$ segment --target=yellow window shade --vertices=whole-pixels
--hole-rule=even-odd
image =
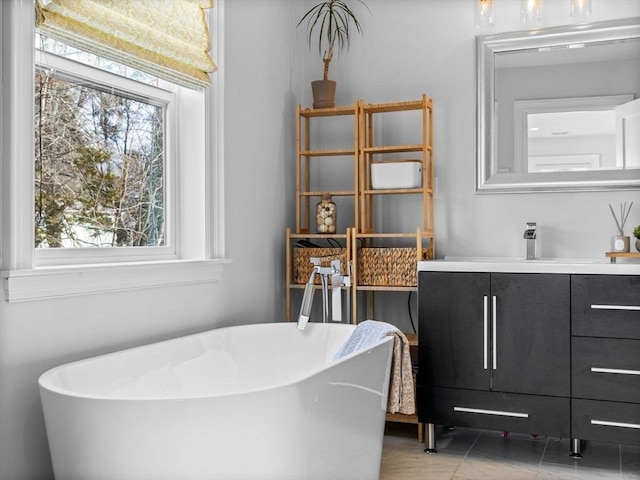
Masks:
[[[36,29],[40,33],[81,49],[129,66],[189,88],[204,88],[210,84],[209,73],[216,70],[216,66],[209,54],[210,46],[207,22],[203,9],[213,7],[213,0],[36,0]]]

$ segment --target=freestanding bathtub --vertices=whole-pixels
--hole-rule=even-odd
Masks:
[[[356,326],[337,324],[308,324],[304,332],[297,329],[295,323],[267,323],[228,327],[75,362],[52,369],[40,377],[39,384],[54,471],[57,480],[99,480],[296,479],[377,479],[379,475],[393,339],[389,336],[372,347],[334,361],[334,355]]]

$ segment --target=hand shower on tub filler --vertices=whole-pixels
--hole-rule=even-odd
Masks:
[[[523,237],[526,241],[526,260],[536,260],[536,248],[537,228],[535,222],[527,222]]]
[[[309,259],[314,266],[308,281],[305,286],[302,302],[297,324],[298,329],[304,330],[309,320],[315,289],[315,276],[319,275],[321,280],[323,307],[323,323],[327,323],[329,318],[329,304],[328,285],[330,279],[331,287],[331,296],[332,300],[331,317],[332,321],[337,322],[342,322],[342,305],[341,288],[344,286],[350,286],[350,276],[341,274],[341,263],[339,259],[333,260],[329,267],[321,267],[321,258],[313,258]],[[349,301],[349,295],[346,300]]]

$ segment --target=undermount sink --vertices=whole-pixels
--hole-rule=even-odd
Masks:
[[[579,258],[542,258],[529,260],[519,257],[495,257],[475,256],[469,257],[445,256],[444,261],[465,262],[479,262],[502,263],[537,263],[560,264],[588,264],[609,263],[609,259]]]

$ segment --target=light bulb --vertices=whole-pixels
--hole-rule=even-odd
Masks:
[[[571,0],[571,16],[575,16],[577,17],[590,15],[592,13],[591,6],[591,0]]]
[[[493,21],[492,0],[477,0],[476,19],[476,27],[479,28],[483,26],[489,26],[493,25]]]
[[[541,0],[521,0],[521,22],[525,23],[532,20],[540,20],[540,8]]]

